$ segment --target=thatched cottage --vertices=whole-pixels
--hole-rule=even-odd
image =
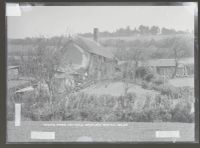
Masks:
[[[66,42],[62,49],[58,51],[60,55],[59,65],[56,74],[57,81],[60,85],[60,91],[64,90],[65,87],[66,89],[66,85],[74,86],[75,81],[90,79],[91,80],[95,80],[110,79],[115,72],[115,68],[117,64],[117,61],[110,49],[102,46],[98,43],[98,30],[94,28],[94,40],[90,39],[79,36],[71,38],[70,40]]]

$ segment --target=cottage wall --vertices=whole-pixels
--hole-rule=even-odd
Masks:
[[[157,67],[157,73],[161,75],[165,75],[166,77],[171,78],[173,75],[175,71],[175,68],[173,67]]]
[[[99,80],[104,79],[108,79],[112,78],[112,76],[115,70],[114,68],[116,64],[115,63],[113,60],[110,60],[104,57],[98,55],[92,54],[91,55],[90,62],[88,70],[89,77],[93,79]]]
[[[54,88],[53,88],[55,92],[60,93],[66,92],[70,92],[71,89],[74,88],[75,84],[73,78],[69,76],[65,76],[67,77],[55,77],[53,84],[54,84]]]

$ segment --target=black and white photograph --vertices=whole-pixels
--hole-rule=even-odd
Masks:
[[[185,2],[180,5],[144,5],[99,5],[61,5],[57,3],[50,5],[46,5],[38,3],[6,3],[7,39],[7,96],[6,100],[7,128],[7,143],[35,143],[39,142],[88,143],[103,142],[114,143],[127,142],[131,143],[146,142],[168,142],[172,143],[181,142],[196,142],[195,126],[196,122],[195,117],[196,108],[195,81],[195,16],[197,16],[197,2]]]

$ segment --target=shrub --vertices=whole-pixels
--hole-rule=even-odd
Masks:
[[[142,88],[147,89],[152,89],[152,83],[146,82],[147,81],[142,81],[142,85],[141,83]]]
[[[149,73],[145,75],[144,80],[148,82],[149,82],[154,78],[154,74],[153,73]]]
[[[157,91],[161,92],[162,95],[168,95],[166,96],[173,98],[171,99],[176,99],[181,98],[186,99],[193,98],[194,96],[194,88],[188,87],[175,87],[171,85],[167,84],[164,84],[162,79],[159,77],[155,77],[157,78],[152,79],[152,82],[142,81],[142,85],[141,83],[142,88],[147,89],[153,89]]]
[[[101,96],[89,95],[82,93],[72,94],[67,97],[63,97],[58,100],[53,102],[53,104],[49,104],[48,102],[39,102],[35,105],[31,106],[27,113],[27,117],[31,118],[33,120],[42,120],[46,121],[55,120],[64,120],[87,121],[125,121],[132,122],[130,121],[139,122],[144,122],[165,121],[188,122],[193,122],[193,117],[189,112],[190,108],[184,103],[184,99],[180,100],[180,104],[173,108],[170,101],[171,97],[160,95],[155,96],[151,95],[143,98],[137,98],[135,94],[129,93],[125,96],[121,96],[117,97],[106,95]],[[135,103],[139,101],[143,101],[145,99],[144,103],[142,103],[139,110]]]
[[[169,85],[162,85],[157,87],[159,91],[160,91],[162,95],[167,95],[168,97],[171,93],[171,86]]]
[[[46,121],[50,121],[53,115],[52,110],[51,106],[52,107],[49,103],[40,104],[42,103],[38,103],[34,105],[32,107],[31,105],[30,112],[30,113],[27,117],[29,116],[33,121],[41,121],[39,120]]]
[[[158,109],[156,110],[158,111],[157,115],[159,120],[164,121],[170,121],[172,117],[171,113],[172,107],[172,105],[170,101],[169,102],[169,97],[161,95],[159,95],[155,97],[158,108],[157,106]]]
[[[180,95],[179,89],[170,85],[167,84],[163,85],[165,84],[157,85],[153,84],[152,86],[152,90],[153,89],[157,91],[161,92],[162,95],[168,95],[166,96],[170,97],[174,99],[178,99],[179,97],[179,93]]]
[[[145,67],[138,67],[136,70],[136,76],[137,78],[141,78],[144,79],[144,76],[148,73],[148,69]]]
[[[188,87],[181,87],[177,88],[179,91],[179,96],[183,98],[186,98],[187,99],[191,97],[191,96],[194,97],[194,88]]]
[[[138,67],[136,70],[136,77],[138,78],[145,79],[146,76],[150,74],[154,74],[153,75],[155,74],[148,68],[150,67]]]
[[[191,111],[191,105],[189,102],[189,101],[182,101],[178,103],[172,111],[172,121],[177,122],[194,122],[194,114],[189,112]]]
[[[151,81],[156,85],[160,85],[164,83],[164,79],[162,77],[158,76],[157,76]]]

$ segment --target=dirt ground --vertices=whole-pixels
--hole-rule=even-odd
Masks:
[[[89,94],[104,95],[120,96],[124,95],[125,91],[125,84],[122,82],[102,82],[91,86],[87,88],[82,90],[84,92]],[[142,95],[146,94],[145,95],[149,94],[153,95],[158,94],[158,92],[151,90],[144,89],[140,86],[139,85],[129,84],[129,87],[128,92],[131,93],[135,93],[137,95]]]
[[[177,78],[169,80],[169,83],[176,87],[189,86],[193,88],[194,88],[194,78]]]

